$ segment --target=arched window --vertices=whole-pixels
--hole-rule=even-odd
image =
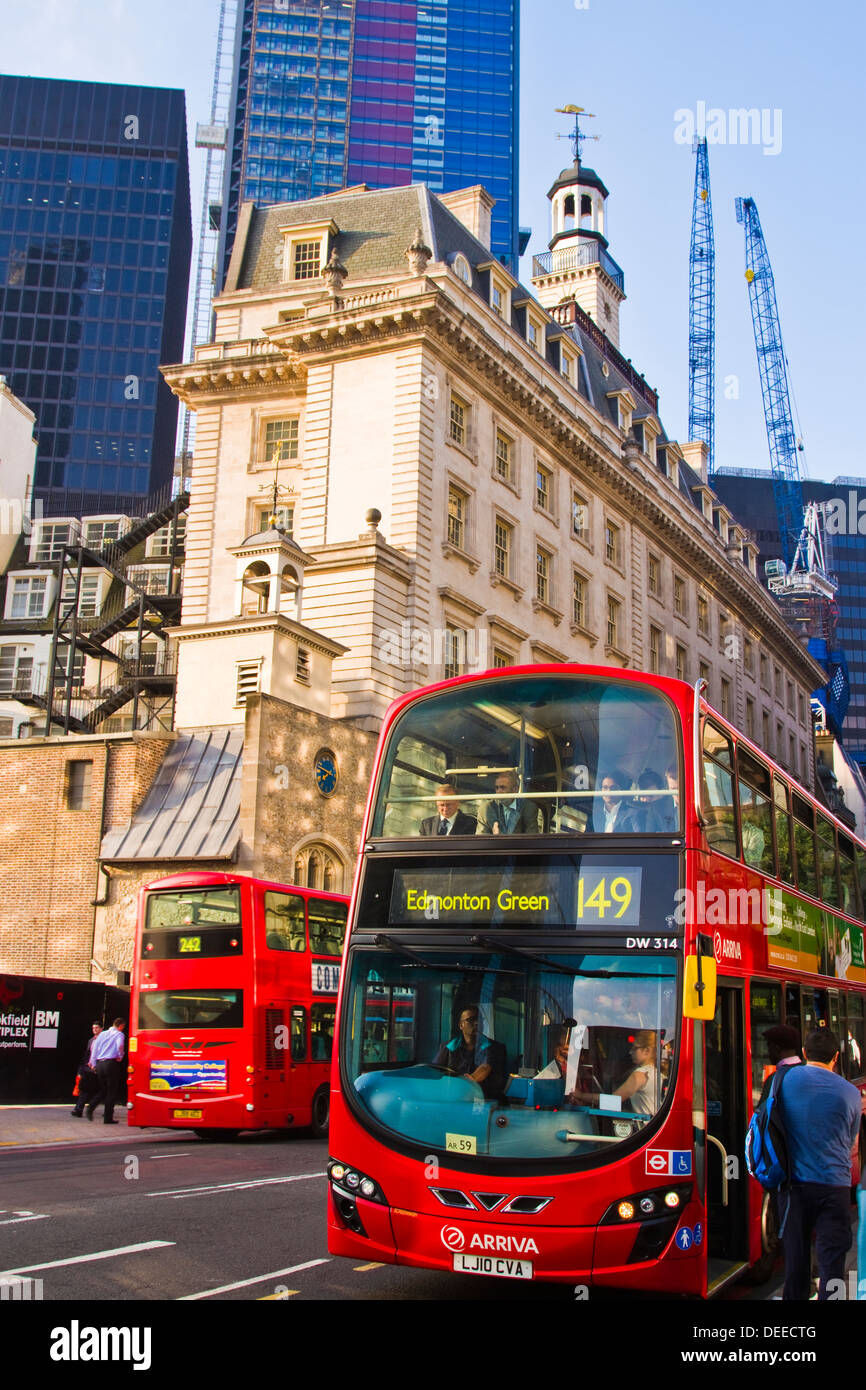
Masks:
[[[341,857],[327,846],[319,844],[312,844],[301,850],[295,859],[294,882],[300,886],[332,893],[342,893],[345,874]]]
[[[319,879],[321,868],[321,863],[319,854],[314,850],[309,855],[307,866],[307,888],[317,888],[321,886]]]

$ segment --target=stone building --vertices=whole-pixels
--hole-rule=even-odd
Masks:
[[[672,441],[661,422],[656,394],[616,347],[625,280],[603,239],[605,188],[597,175],[575,163],[550,190],[555,222],[551,250],[535,260],[536,297],[489,253],[490,199],[481,188],[437,198],[422,186],[374,192],[361,188],[302,203],[243,211],[226,285],[216,302],[215,342],[196,349],[194,362],[164,369],[170,385],[197,414],[178,678],[178,724],[188,723],[195,707],[184,696],[186,653],[215,625],[255,622],[246,604],[285,609],[302,581],[304,624],[346,649],[334,656],[329,713],[375,731],[390,700],[409,688],[469,668],[572,659],[707,679],[711,701],[805,782],[814,779],[809,699],[820,672],[788,630],[755,575],[756,546],[707,484],[703,446]],[[220,676],[221,685],[277,693],[307,678],[261,647],[254,659],[247,641]],[[260,572],[240,554],[273,513],[285,532],[284,555],[272,554]],[[304,573],[288,555],[289,537],[303,555]],[[237,717],[226,694],[221,719]],[[290,576],[277,600],[275,574]]]
[[[180,622],[170,632],[177,655],[176,732],[150,788],[127,817],[106,819],[99,858],[109,880],[92,927],[96,961],[131,960],[135,894],[141,882],[194,865],[226,868],[348,892],[378,728],[390,701],[411,688],[466,670],[565,660],[628,667],[708,682],[710,701],[810,786],[814,769],[809,700],[821,671],[791,634],[755,574],[756,546],[707,484],[703,445],[676,443],[663,428],[656,394],[617,347],[625,280],[604,239],[606,188],[577,162],[553,184],[554,229],[549,251],[536,258],[532,290],[520,284],[490,252],[490,196],[479,187],[437,197],[423,185],[373,192],[363,188],[270,209],[243,206],[225,288],[215,302],[215,340],[196,348],[193,361],[163,368],[170,387],[197,415]]]

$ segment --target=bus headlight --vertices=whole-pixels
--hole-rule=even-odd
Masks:
[[[691,1195],[692,1189],[690,1183],[676,1187],[656,1189],[632,1195],[614,1202],[606,1210],[601,1220],[600,1225],[608,1225],[634,1221],[641,1222],[668,1215],[686,1203]]]

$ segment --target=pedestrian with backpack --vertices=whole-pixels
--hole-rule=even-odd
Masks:
[[[852,1244],[851,1215],[851,1156],[860,1128],[861,1104],[860,1091],[835,1072],[840,1047],[834,1034],[827,1027],[811,1031],[803,1044],[807,1065],[786,1067],[783,1074],[784,1086],[779,1104],[784,1124],[788,1153],[789,1199],[782,1237],[785,1259],[784,1301],[809,1300],[811,1272],[811,1239],[815,1234],[819,1281],[818,1300],[827,1301],[830,1280],[844,1281],[846,1256]]]

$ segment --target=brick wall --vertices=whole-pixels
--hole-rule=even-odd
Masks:
[[[128,735],[58,738],[0,743],[0,971],[75,979],[99,977],[90,964],[94,951],[94,899],[102,893],[97,859],[103,830],[127,821],[144,796],[173,736]],[[70,804],[76,786],[70,779],[70,763],[90,764],[77,806]]]

